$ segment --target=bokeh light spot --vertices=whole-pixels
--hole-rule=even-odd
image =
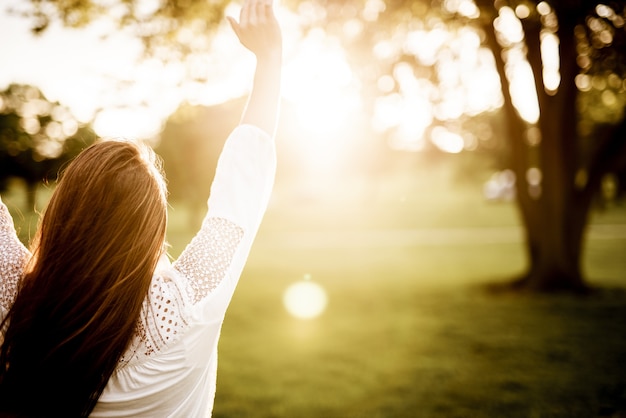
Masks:
[[[464,148],[464,142],[463,137],[456,133],[450,131],[445,128],[438,126],[432,129],[431,139],[434,144],[441,150],[445,152],[452,153],[457,153],[461,152]]]
[[[310,276],[306,276],[304,280],[299,281],[292,284],[286,289],[283,295],[283,304],[290,315],[300,319],[311,319],[319,316],[325,310],[328,300],[325,290],[320,285],[309,280]]]

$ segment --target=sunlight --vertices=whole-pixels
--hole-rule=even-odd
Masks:
[[[555,94],[560,84],[561,79],[559,70],[560,66],[559,57],[559,39],[555,34],[549,31],[541,31],[541,53],[543,68],[543,79],[545,91],[551,94]]]
[[[121,137],[133,139],[140,138],[145,139],[149,139],[158,135],[162,128],[163,121],[150,109],[146,107],[136,107],[134,108],[117,108],[105,109],[98,114],[94,122],[93,127],[98,135],[104,137],[116,138]]]
[[[302,40],[292,59],[286,64],[284,70],[283,97],[295,106],[299,123],[302,128],[315,135],[321,140],[333,140],[332,135],[336,134],[350,122],[351,116],[361,108],[361,101],[356,88],[352,72],[346,60],[345,53],[337,40],[328,36],[320,29],[310,31],[308,36]]]
[[[210,48],[210,53],[206,54],[193,53],[185,63],[181,63],[178,71],[182,72],[181,80],[182,84],[183,96],[191,105],[214,106],[235,98],[245,96],[249,89],[254,67],[254,58],[248,51],[236,44],[235,36],[228,24],[223,24],[213,36]],[[231,16],[238,16],[240,7],[232,2],[226,9],[225,14]]]
[[[443,127],[437,126],[432,129],[431,140],[436,147],[445,152],[452,153],[457,153],[461,152],[464,148],[464,141],[463,137],[456,133],[452,132],[447,129]]]
[[[432,103],[427,98],[418,96],[405,96],[397,93],[386,96],[380,97],[376,100],[375,107],[375,116],[372,122],[375,129],[381,132],[395,128],[395,133],[390,139],[389,146],[395,149],[417,151],[423,148],[424,142],[423,136],[426,129],[433,121],[433,110]]]
[[[444,0],[444,7],[450,12],[454,13],[454,12],[458,13],[463,16],[471,18],[477,18],[480,16],[480,12],[478,8],[472,0]]]
[[[523,119],[532,125],[539,120],[539,108],[538,101],[534,85],[534,78],[531,67],[525,57],[517,54],[509,54],[509,58],[506,65],[509,78],[511,97],[513,104]]]
[[[283,303],[288,312],[293,316],[300,319],[311,319],[320,315],[325,310],[327,303],[327,296],[325,291],[320,285],[310,281],[310,275],[306,274],[303,280],[291,284],[286,290],[283,295]]]
[[[379,133],[388,133],[389,143],[393,148],[416,151],[425,147],[425,134],[437,120],[443,122],[492,110],[502,105],[502,96],[491,52],[481,45],[481,33],[469,27],[452,29],[440,22],[426,29],[422,24],[406,29],[405,35],[375,41],[370,50],[374,58],[396,62],[387,74],[380,74],[374,82],[378,92],[371,121],[363,121],[364,108],[362,87],[347,58],[348,54],[338,39],[321,28],[302,30],[310,23],[323,19],[324,9],[303,1],[297,14],[281,7],[277,9],[284,31],[285,42],[282,93],[285,103],[283,115],[294,110],[287,122],[295,132],[293,145],[304,169],[335,176],[362,141],[362,132],[371,126]],[[186,60],[165,63],[155,59],[140,59],[140,44],[121,30],[104,39],[101,35],[112,31],[111,21],[104,18],[81,32],[55,27],[41,40],[29,39],[27,67],[32,73],[22,79],[42,86],[49,99],[59,99],[70,108],[79,121],[93,120],[93,128],[99,136],[149,139],[158,136],[168,117],[184,102],[194,105],[213,106],[247,94],[254,69],[254,56],[238,45],[230,27],[225,23],[217,29],[208,54],[193,51]],[[518,51],[509,51],[507,63],[515,105],[525,119],[532,122],[539,116],[530,70],[523,55]],[[524,39],[517,14],[523,16],[523,10],[503,7],[495,24],[508,44]],[[475,17],[479,12],[472,0],[445,0],[445,7],[464,16]],[[361,17],[374,21],[386,6],[382,0],[367,0]],[[47,51],[42,57],[51,63],[49,78],[55,82],[39,82],[41,57],[35,54],[35,41]],[[343,30],[348,39],[355,37],[366,28],[360,19],[355,18],[344,23]],[[414,65],[396,59],[402,54],[410,54],[425,67],[434,66],[424,73]],[[144,13],[150,14],[159,1],[145,0],[140,3]],[[194,29],[180,31],[181,42],[193,43]],[[443,148],[458,149],[459,138],[441,141]],[[551,64],[547,87],[559,84]],[[226,14],[237,16],[240,5],[233,3],[227,7]],[[548,52],[554,50],[555,38],[547,36],[545,47]],[[41,128],[28,121],[28,129],[33,132]],[[11,33],[13,27],[0,28],[0,33]],[[59,130],[52,126],[49,133],[54,134]],[[68,64],[57,69],[57,62]],[[72,46],[60,50],[60,44]],[[75,129],[68,125],[63,130]]]
[[[532,124],[537,122],[539,118],[539,108],[532,69],[527,61],[523,41],[525,35],[520,21],[514,10],[506,6],[500,9],[498,18],[494,20],[494,27],[498,35],[498,40],[502,45],[507,47],[504,58],[506,75],[509,82],[509,88],[513,104],[522,118]],[[552,87],[557,83],[554,73],[555,66],[552,59],[548,67],[548,85]],[[551,40],[547,40],[546,49],[551,55]]]
[[[506,45],[510,45],[521,42],[524,38],[524,33],[522,25],[519,19],[511,8],[507,6],[500,8],[498,17],[494,20],[493,24],[500,37],[501,42]]]
[[[376,83],[381,96],[376,99],[372,124],[376,131],[389,133],[389,145],[396,150],[421,151],[425,144],[424,134],[434,122],[456,120],[466,115],[471,117],[500,107],[504,102],[492,52],[481,45],[480,34],[472,28],[462,28],[450,31],[440,25],[430,30],[410,30],[402,43],[402,53],[414,55],[425,66],[434,65],[437,82],[423,75],[407,62],[400,62],[394,65],[390,75],[381,76]],[[441,136],[436,132],[438,146],[451,152],[459,152],[459,143],[464,148],[463,139],[454,134]],[[391,42],[386,42],[385,48],[379,47],[373,51],[378,56],[395,53]],[[462,1],[450,1],[447,6],[457,8],[469,3]]]
[[[345,166],[349,156],[358,145],[359,137],[358,120],[361,116],[362,102],[358,84],[346,59],[345,51],[337,39],[328,35],[321,29],[316,29],[309,32],[306,37],[296,42],[286,53],[287,58],[283,70],[282,96],[285,101],[283,118],[288,112],[293,111],[292,117],[283,120],[295,134],[291,136],[295,160],[299,162],[301,170],[311,172],[319,182],[321,174],[335,178],[337,172]]]
[[[442,28],[436,28],[429,31],[421,30],[412,31],[408,33],[403,47],[405,52],[410,53],[416,56],[422,64],[427,66],[435,64],[438,53],[442,47],[450,39],[450,33]]]

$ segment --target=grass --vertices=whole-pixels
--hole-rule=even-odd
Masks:
[[[220,362],[214,416],[218,418],[253,417],[332,417],[611,417],[626,416],[626,259],[625,208],[616,206],[594,214],[592,223],[609,225],[608,235],[592,236],[586,243],[583,267],[590,284],[602,289],[589,296],[555,295],[549,296],[493,295],[483,291],[482,284],[506,280],[525,269],[525,259],[514,206],[506,203],[492,204],[482,201],[478,186],[451,187],[445,178],[435,182],[399,175],[373,195],[362,183],[344,183],[346,194],[289,193],[288,183],[281,180],[226,316],[220,343]],[[286,287],[307,275],[326,290],[330,304],[320,317],[309,320],[296,320],[283,309],[282,298]],[[174,205],[169,232],[172,254],[178,255],[191,236],[184,206]],[[13,192],[5,200],[14,211],[19,205],[19,195]],[[492,228],[497,234],[489,236],[484,228]],[[25,214],[22,225],[33,224]]]
[[[521,271],[524,265],[520,242],[473,245],[457,244],[434,246],[377,247],[271,246],[272,225],[264,226],[228,312],[220,345],[220,367],[215,417],[592,417],[617,411],[626,412],[626,369],[622,368],[626,347],[626,294],[609,286],[626,284],[622,255],[626,240],[591,242],[592,253],[586,264],[595,284],[605,289],[588,298],[570,296],[494,296],[482,291],[481,283],[505,279]],[[307,273],[327,291],[330,303],[321,318],[305,321],[291,318],[281,306],[282,293],[289,284],[300,279]]]
[[[482,284],[506,280],[525,269],[525,258],[520,235],[510,234],[493,241],[480,239],[481,227],[514,228],[518,225],[513,205],[485,203],[476,190],[464,189],[434,197],[427,205],[420,201],[420,190],[404,194],[411,186],[395,182],[386,196],[365,206],[340,200],[281,200],[270,208],[224,323],[220,349],[220,367],[214,417],[593,417],[626,415],[626,370],[623,365],[626,348],[626,291],[626,238],[620,233],[605,239],[588,239],[583,267],[591,285],[603,289],[588,297],[565,295],[541,296],[495,296],[483,291]],[[322,316],[309,321],[293,319],[283,308],[281,299],[287,286],[308,274],[327,291],[330,303]],[[383,231],[409,230],[425,228],[434,236],[432,241],[390,243]],[[593,224],[626,225],[626,211],[620,206],[594,214]],[[458,233],[460,228],[475,228],[475,243]],[[452,232],[441,242],[440,230]],[[414,197],[393,199],[394,194]]]

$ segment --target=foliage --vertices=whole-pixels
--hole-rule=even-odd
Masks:
[[[459,43],[459,35],[470,33],[483,44],[481,53],[492,46],[485,42],[484,27],[494,21],[503,7],[527,12],[526,20],[548,19],[535,11],[538,2],[525,0],[491,1],[477,0],[480,14],[471,1],[415,0],[408,3],[403,1],[357,0],[338,2],[330,0],[312,0],[301,2],[286,0],[284,4],[300,14],[300,23],[305,32],[319,28],[339,39],[349,56],[352,68],[368,101],[370,114],[374,114],[377,101],[398,94],[404,98],[416,93],[408,84],[419,81],[418,90],[428,91],[428,98],[436,110],[452,100],[459,102],[459,110],[452,112],[435,112],[432,120],[423,127],[425,137],[431,136],[433,127],[441,126],[463,135],[468,149],[494,149],[502,146],[500,129],[490,132],[476,128],[474,120],[483,113],[497,109],[488,103],[478,107],[468,102],[479,96],[479,90],[458,95],[451,94],[468,88],[461,79],[451,81],[445,74],[446,66],[457,65],[463,58],[463,45]],[[46,0],[30,0],[26,5],[13,11],[30,16],[34,32],[43,33],[52,21],[59,21],[70,27],[81,27],[99,19],[108,19],[144,41],[147,54],[166,60],[185,60],[191,63],[198,54],[207,52],[212,31],[223,19],[227,1],[170,0],[148,3],[137,0],[118,0],[111,2],[96,0],[61,2]],[[624,17],[618,2],[610,2],[596,10],[598,2],[590,0],[564,1],[550,1],[554,8],[578,19],[582,24],[576,30],[580,53],[578,60],[583,76],[576,81],[580,91],[580,132],[589,137],[598,123],[615,123],[622,120],[624,105],[623,85],[626,55],[624,51]],[[395,125],[382,128],[389,141],[401,147],[397,140],[403,127]],[[476,70],[487,71],[492,62],[471,63],[479,66]],[[450,34],[446,39],[436,39],[434,32]],[[413,78],[406,79],[407,69],[413,72]],[[476,47],[469,44],[465,51]],[[428,44],[428,53],[423,47]]]
[[[626,164],[626,121],[624,114],[626,81],[626,7],[619,1],[573,0],[532,1],[528,0],[418,0],[412,1],[352,0],[346,3],[330,0],[286,1],[286,5],[297,11],[304,34],[320,32],[337,40],[344,48],[366,104],[364,109],[374,128],[394,148],[417,150],[437,148],[447,151],[484,150],[505,154],[506,164],[515,174],[519,209],[528,240],[529,269],[520,282],[538,289],[585,288],[580,262],[589,209],[607,173],[624,171]],[[137,16],[139,2],[120,0],[113,9],[117,13],[101,12],[124,27],[137,29],[135,33],[159,49],[173,51],[163,57],[193,56],[195,50],[183,41],[194,38],[195,24],[205,2],[189,0],[185,2],[165,1]],[[60,3],[33,0],[34,16],[46,15],[45,21],[57,13],[66,24],[75,25],[94,19],[97,0]],[[517,83],[525,71],[526,85]],[[378,117],[385,110],[394,117]],[[155,30],[142,30],[144,22]]]
[[[5,91],[0,92],[0,190],[4,189],[10,176],[23,179],[33,194],[37,183],[48,178],[54,181],[62,165],[78,154],[86,146],[95,141],[95,135],[91,129],[80,125],[65,107],[56,102],[49,102],[37,88],[31,86],[11,84]],[[35,200],[33,195],[31,203]]]
[[[616,100],[603,100],[603,111],[581,117],[577,105],[589,98],[579,92],[585,89],[590,79],[598,81],[593,89],[604,90],[601,95],[608,99],[614,94],[602,80],[609,78],[626,79],[625,53],[622,47],[626,36],[624,24],[625,5],[617,3],[609,6],[590,1],[572,2],[553,1],[536,3],[502,2],[495,8],[488,2],[479,2],[483,10],[492,10],[490,21],[483,24],[487,42],[491,46],[503,87],[504,111],[507,116],[511,149],[510,165],[517,177],[517,200],[528,237],[529,270],[516,284],[523,288],[538,290],[585,289],[581,265],[582,245],[590,206],[607,172],[623,170],[626,162],[625,118],[617,119],[613,125],[602,125],[593,119],[602,114],[610,114],[616,105],[618,113],[623,113],[623,104]],[[512,72],[511,60],[520,54],[526,58],[534,84],[538,114],[532,117],[524,116],[515,100],[515,76]],[[587,132],[575,124],[576,119],[587,123]],[[517,31],[510,31],[512,25],[518,27]],[[604,62],[602,57],[614,57]],[[548,54],[550,43],[554,49]],[[615,87],[623,91],[624,85]]]
[[[43,0],[30,0],[19,7],[14,6],[13,12],[30,17],[33,33],[44,33],[51,23],[57,21],[68,27],[82,27],[101,19],[113,21],[120,30],[129,32],[143,41],[147,54],[166,61],[179,60],[199,52],[206,52],[212,31],[224,20],[224,11],[228,3],[224,0],[201,1],[195,0],[165,0],[161,1],[121,0],[108,1],[100,0],[75,0],[65,1]]]
[[[539,7],[537,2],[501,2],[500,8],[505,7],[519,15],[523,30],[529,32],[522,41],[533,66],[537,92],[540,102],[542,97],[555,96],[559,90],[574,90],[572,94],[577,105],[570,120],[576,120],[577,138],[572,140],[572,146],[579,148],[578,156],[580,167],[585,167],[596,158],[596,151],[604,145],[607,127],[614,127],[624,121],[626,81],[626,11],[623,4],[617,2],[579,1],[552,1],[550,6]],[[527,50],[540,47],[538,40],[529,39],[537,35],[542,38],[552,35],[571,38],[561,41],[560,52],[561,80],[557,90],[547,85],[545,72],[549,58]],[[504,54],[510,51],[514,43],[500,37],[498,41]],[[613,170],[623,169],[623,162],[606,169]],[[498,10],[491,9],[491,19],[498,19]],[[489,8],[489,2],[478,1],[484,10]],[[566,49],[564,44],[569,44],[573,42],[574,49]],[[544,103],[538,103],[544,111],[547,104],[543,98]]]

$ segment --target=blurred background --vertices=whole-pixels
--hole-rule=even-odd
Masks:
[[[284,34],[283,102],[277,138],[279,163],[275,191],[222,330],[215,417],[626,417],[626,183],[626,7],[622,1],[430,0],[397,1],[369,0],[283,0],[275,6]],[[255,61],[231,33],[224,15],[238,16],[240,3],[217,0],[90,0],[78,1],[6,0],[0,8],[0,191],[24,243],[30,242],[62,166],[98,137],[123,137],[150,142],[163,159],[170,190],[169,254],[176,258],[195,233],[203,217],[216,162],[226,136],[238,122],[251,82]]]

